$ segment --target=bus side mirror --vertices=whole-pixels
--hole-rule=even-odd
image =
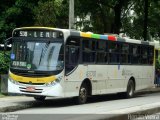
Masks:
[[[9,38],[5,40],[4,41],[4,51],[6,51],[10,48],[11,48],[12,41],[12,37]]]
[[[5,40],[4,41],[4,49],[3,47],[4,58],[6,59],[10,58],[10,55],[6,53],[8,52],[6,51],[10,51],[11,50],[12,42],[12,37],[9,38]]]

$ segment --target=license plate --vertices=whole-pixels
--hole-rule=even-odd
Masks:
[[[27,86],[26,91],[35,91],[35,87],[28,87]]]

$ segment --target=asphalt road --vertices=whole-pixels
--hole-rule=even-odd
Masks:
[[[75,105],[73,101],[73,99],[48,99],[44,102],[42,103],[38,103],[35,107],[27,109],[12,112],[9,114],[14,114],[19,115],[19,118],[28,119],[32,119],[28,117],[31,117],[37,120],[45,119],[48,120],[91,120],[104,119],[119,115],[120,114],[128,114],[134,111],[138,112],[139,110],[143,110],[160,106],[160,93],[151,93],[149,94],[144,94],[138,95],[134,98],[130,99],[123,99],[116,95],[112,95],[96,96],[89,98],[89,100],[87,104],[79,105]],[[129,119],[132,117],[128,118]]]

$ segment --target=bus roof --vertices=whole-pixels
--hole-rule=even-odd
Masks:
[[[22,28],[17,28],[12,31],[14,32],[16,30],[21,30],[26,29],[24,30],[28,29],[28,30],[32,29],[36,29],[51,30],[56,30],[64,32],[62,33],[67,33],[67,35],[81,37],[90,38],[99,39],[112,41],[125,42],[132,43],[141,44],[150,45],[154,45],[154,43],[152,42],[137,40],[135,39],[123,38],[116,35],[111,34],[105,35],[107,34],[97,34],[89,32],[83,32],[71,29],[64,29],[49,27],[20,27]]]
[[[78,31],[72,31],[71,30],[70,35],[75,36],[77,36],[89,38],[99,39],[112,41],[125,42],[132,43],[141,44],[150,45],[154,45],[154,44],[148,41],[144,41],[133,39],[119,37],[119,36],[111,34],[112,35],[108,35],[104,34],[106,35],[101,34],[97,34],[84,32]]]

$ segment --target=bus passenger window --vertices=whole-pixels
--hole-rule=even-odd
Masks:
[[[112,41],[110,42],[109,43],[109,47],[108,45],[109,49],[109,63],[113,64],[111,63],[115,64],[118,64],[120,61],[120,56],[119,51],[120,53],[120,44]]]
[[[89,40],[87,39],[83,39],[82,44],[82,50],[83,48],[82,56],[83,58],[82,59],[84,63],[91,63],[95,62],[95,55],[96,57],[95,46],[96,42],[94,41]]]
[[[106,49],[106,41],[98,41],[97,44],[97,49],[96,47],[97,51],[95,52],[97,52],[96,56],[97,60],[96,58],[97,61],[95,62],[100,63],[105,63],[105,59],[107,59],[105,57],[106,53],[105,55]]]
[[[120,45],[117,43],[113,42],[109,42],[109,52],[113,52],[111,53],[115,52],[113,53],[119,52]]]
[[[121,62],[122,64],[126,64],[130,62],[129,49],[129,44],[125,43],[122,43],[121,48]]]
[[[104,63],[105,61],[105,52],[97,52],[97,62],[100,63]]]
[[[141,55],[142,53],[141,57],[142,55],[142,62],[141,60],[142,64],[148,64],[148,47],[146,46],[142,46]]]
[[[154,47],[152,46],[150,46],[148,50],[148,58],[149,64],[153,64],[154,51]],[[158,60],[159,53],[158,51],[157,56],[156,60],[157,58]]]
[[[123,43],[122,46],[122,53],[126,53],[124,54],[129,53],[129,44],[125,43]]]
[[[140,52],[140,46],[136,45],[133,45],[132,48],[131,53],[132,51],[132,58],[131,63],[134,64],[140,64],[141,59]]]

